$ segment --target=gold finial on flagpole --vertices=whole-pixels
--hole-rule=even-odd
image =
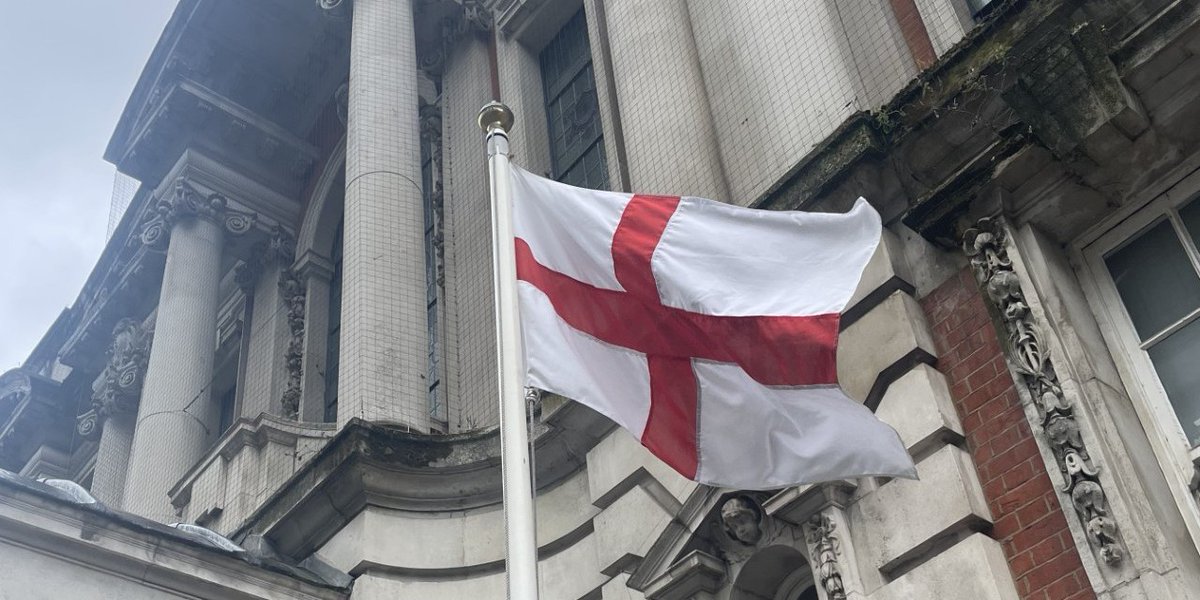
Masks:
[[[511,109],[503,103],[497,101],[493,101],[482,107],[478,117],[478,124],[486,133],[490,134],[497,128],[506,132],[510,131],[514,122],[514,115]]]

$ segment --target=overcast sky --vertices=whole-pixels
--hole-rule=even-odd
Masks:
[[[36,0],[5,3],[0,19],[0,274],[0,373],[21,363],[64,307],[70,306],[98,257],[105,239],[114,169],[101,155],[137,78],[174,7],[176,0]]]

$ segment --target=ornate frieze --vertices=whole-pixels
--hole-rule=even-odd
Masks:
[[[108,362],[95,387],[92,402],[92,409],[77,418],[77,430],[84,438],[93,438],[98,435],[106,419],[113,416],[136,414],[154,331],[135,319],[126,318],[120,320],[114,328],[108,352]]]
[[[804,527],[805,535],[818,584],[824,589],[829,600],[847,600],[837,557],[840,549],[840,541],[834,533],[837,524],[829,517],[821,512],[812,516]]]
[[[172,193],[163,194],[157,201],[150,217],[143,225],[140,237],[143,244],[155,248],[165,248],[172,227],[180,221],[191,218],[204,218],[219,224],[231,235],[242,235],[249,231],[256,221],[256,214],[229,208],[227,200],[219,194],[202,195],[184,179],[178,179]]]
[[[1006,228],[998,218],[983,218],[963,235],[963,249],[970,259],[975,275],[999,313],[1007,333],[1009,360],[1028,389],[1040,416],[1042,430],[1066,481],[1062,491],[1068,495],[1090,541],[1106,564],[1115,566],[1123,560],[1124,552],[1118,539],[1118,527],[1111,515],[1105,493],[1098,476],[1098,469],[1090,457],[1080,432],[1080,425],[1074,414],[1074,401],[1064,393],[1021,287],[1006,248]]]

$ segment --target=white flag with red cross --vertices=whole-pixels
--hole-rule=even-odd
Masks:
[[[897,433],[838,387],[836,356],[840,317],[878,243],[881,230],[879,215],[861,198],[848,214],[754,210],[698,198],[642,195],[582,189],[541,178],[512,167],[512,194],[520,314],[524,343],[527,384],[576,400],[602,413],[636,436],[651,452],[689,479],[721,487],[761,489],[863,476],[915,477],[915,467]]]

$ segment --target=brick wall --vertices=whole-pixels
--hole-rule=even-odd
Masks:
[[[975,463],[995,523],[991,535],[1001,543],[1023,600],[1072,600],[1095,599],[1063,513],[1004,358],[996,330],[970,270],[965,268],[920,301],[930,320],[939,353],[938,368],[949,377],[952,396],[962,421],[969,452]]]

